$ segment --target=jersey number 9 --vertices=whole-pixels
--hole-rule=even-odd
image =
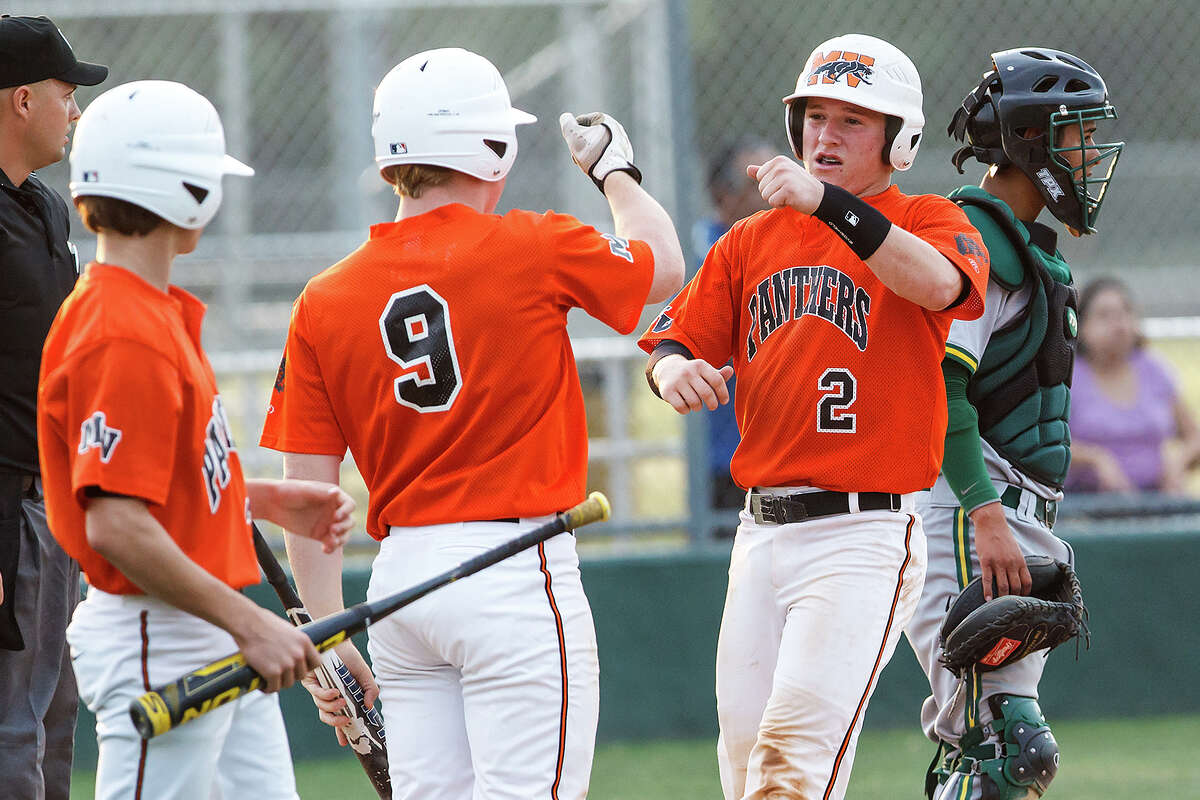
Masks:
[[[453,405],[461,387],[461,374],[455,350],[446,301],[426,284],[394,293],[389,299],[379,320],[380,329],[388,358],[400,365],[402,373],[394,382],[395,401],[422,413],[446,411]]]

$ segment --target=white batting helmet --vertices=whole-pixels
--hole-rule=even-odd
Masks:
[[[517,154],[516,125],[536,122],[536,117],[512,107],[508,90],[497,68],[484,57],[460,48],[440,48],[419,53],[402,61],[383,78],[375,93],[372,133],[375,142],[376,164],[381,169],[394,164],[424,164],[446,167],[486,181],[499,181],[507,175]]]
[[[886,41],[865,34],[845,34],[823,42],[810,54],[805,71],[799,75],[795,91],[782,100],[786,104],[785,121],[790,143],[795,153],[802,158],[801,121],[792,115],[799,99],[817,97],[843,101],[896,118],[899,127],[885,145],[884,159],[899,171],[907,170],[913,164],[924,123],[920,77],[915,65],[902,51]]]
[[[204,228],[218,211],[222,197],[221,177],[227,174],[251,176],[255,170],[226,154],[223,128],[217,111],[205,97],[182,84],[169,81],[147,80],[122,84],[101,94],[86,108],[78,123],[70,156],[71,176],[69,187],[72,197],[97,196],[116,198],[141,207],[184,229]]]

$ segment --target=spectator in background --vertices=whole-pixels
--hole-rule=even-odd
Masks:
[[[762,138],[746,136],[729,142],[719,150],[710,164],[708,187],[716,215],[699,221],[693,231],[694,250],[703,257],[717,240],[737,221],[767,208],[756,182],[746,175],[746,164],[764,164],[779,151]],[[708,412],[710,499],[714,509],[740,509],[745,503],[745,490],[734,483],[730,473],[730,460],[740,440],[732,400],[736,381],[736,377],[729,381],[730,402]],[[717,532],[719,536],[732,537],[734,526],[722,526]]]
[[[1187,471],[1200,461],[1200,429],[1179,391],[1178,381],[1167,362],[1147,350],[1129,288],[1117,278],[1101,277],[1088,284],[1081,293],[1079,346],[1072,390],[1070,425],[1073,457],[1067,481],[1069,490],[1085,492],[1182,492]]]

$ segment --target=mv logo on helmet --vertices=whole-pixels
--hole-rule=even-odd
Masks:
[[[869,79],[873,74],[874,57],[850,51],[835,50],[825,54],[818,53],[813,59],[807,81],[807,85],[826,84],[835,84],[844,76],[848,86],[855,89],[860,82],[872,85]]]

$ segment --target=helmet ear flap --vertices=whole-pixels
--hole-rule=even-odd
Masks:
[[[894,143],[898,134],[903,126],[903,122],[899,117],[888,115],[885,118],[885,138],[881,154],[882,159],[885,164],[892,165],[891,155]]]
[[[785,127],[787,132],[788,140],[794,154],[798,160],[803,161],[803,134],[804,120],[807,98],[802,97],[785,104]]]

